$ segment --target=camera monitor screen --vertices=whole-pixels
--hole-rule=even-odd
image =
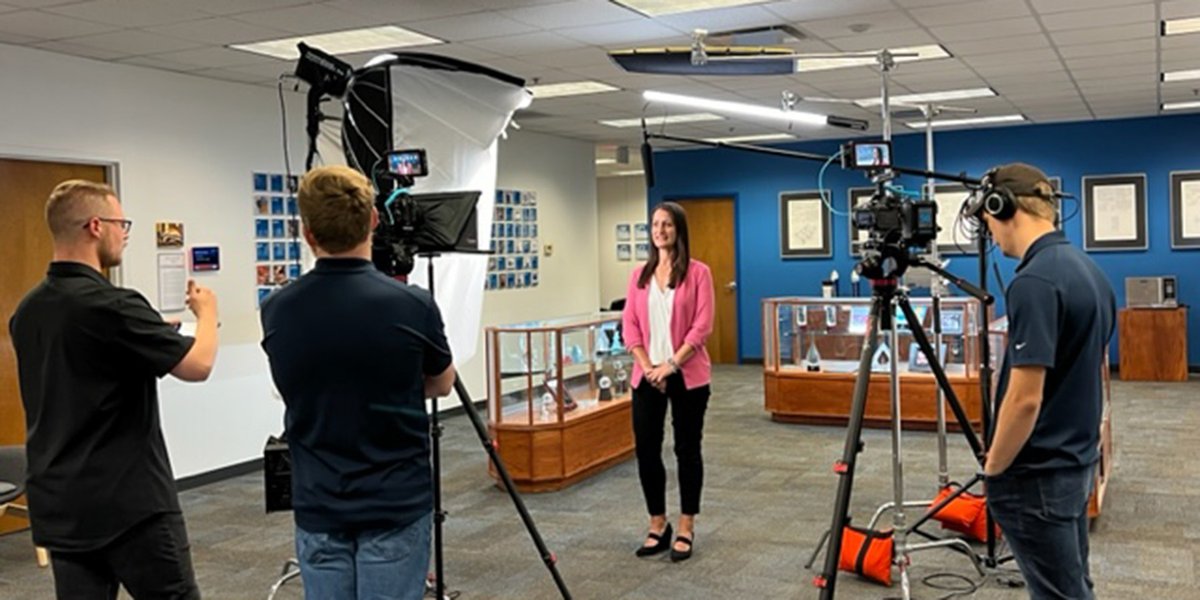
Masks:
[[[406,177],[422,177],[428,175],[428,171],[425,150],[421,149],[391,151],[386,155],[388,171],[394,175]]]
[[[890,142],[880,141],[876,142],[857,142],[852,144],[852,168],[859,169],[880,169],[892,166]]]

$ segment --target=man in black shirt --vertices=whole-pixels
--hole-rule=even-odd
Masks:
[[[1107,358],[1105,349],[1114,327],[1115,296],[1107,277],[1087,255],[1071,245],[1054,225],[1056,195],[1044,173],[1032,166],[1016,163],[995,169],[988,174],[979,213],[998,246],[1009,256],[1020,260],[1016,275],[1006,291],[1008,342],[997,393],[1000,403],[995,432],[986,463],[988,505],[1009,542],[1033,598],[1089,599],[1093,597],[1088,565],[1088,527],[1087,506],[1099,453],[1099,436],[1102,413],[1102,367]]]
[[[371,232],[378,223],[372,187],[364,175],[345,167],[322,167],[309,172],[302,180],[298,196],[305,237],[318,259],[315,269],[267,298],[262,307],[263,341],[275,383],[286,405],[285,425],[291,454],[297,553],[307,598],[422,598],[429,559],[432,498],[426,397],[448,395],[456,378],[440,312],[428,292],[391,279],[375,269],[371,261]]]
[[[34,543],[50,549],[58,599],[114,599],[121,584],[135,598],[198,598],[186,532],[160,424],[156,379],[169,373],[185,381],[204,381],[211,372],[217,346],[217,304],[213,292],[189,281],[186,302],[198,319],[196,338],[181,336],[135,291],[113,286],[101,272],[119,265],[132,223],[127,218],[111,187],[75,179],[58,185],[47,200],[46,215],[55,250],[46,279],[23,299],[9,323],[16,356],[27,427],[28,495]]]

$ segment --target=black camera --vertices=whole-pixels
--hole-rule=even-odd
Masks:
[[[937,236],[937,203],[927,200],[906,200],[885,187],[866,203],[853,210],[853,221],[856,228],[868,232],[868,238],[862,245],[863,259],[856,268],[862,276],[873,279],[893,278],[901,276],[907,268],[911,254],[924,252]]]

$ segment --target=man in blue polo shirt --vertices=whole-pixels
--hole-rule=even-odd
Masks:
[[[978,214],[1005,255],[1019,259],[1017,272],[1006,293],[1009,337],[997,393],[1000,400],[995,432],[985,467],[988,506],[1008,540],[1033,599],[1092,599],[1093,595],[1088,566],[1088,526],[1087,507],[1099,454],[1099,435],[1102,413],[1102,366],[1107,357],[1104,350],[1114,328],[1115,296],[1107,278],[1090,258],[1070,244],[1054,224],[1056,197],[1045,173],[1032,166],[1014,162],[989,172]]]
[[[456,378],[440,312],[428,292],[391,279],[375,269],[371,261],[371,232],[378,223],[372,187],[364,175],[345,167],[322,167],[309,172],[301,182],[298,198],[305,239],[319,259],[314,270],[268,297],[262,306],[263,346],[269,358],[273,379],[286,405],[285,424],[292,458],[296,548],[307,598],[421,599],[429,560],[432,499],[427,415],[424,398],[448,395]]]

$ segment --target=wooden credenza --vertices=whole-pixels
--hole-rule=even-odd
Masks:
[[[1188,377],[1187,352],[1187,307],[1171,308],[1125,308],[1118,312],[1119,375],[1122,380],[1133,381],[1186,381]]]

